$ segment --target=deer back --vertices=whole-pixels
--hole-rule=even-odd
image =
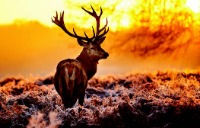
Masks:
[[[61,13],[59,18],[57,11],[55,16],[52,18],[52,22],[59,26],[65,33],[72,37],[76,38],[80,46],[83,46],[83,49],[81,53],[76,59],[77,60],[67,59],[62,61],[58,64],[56,73],[54,79],[54,84],[57,91],[61,97],[65,107],[72,107],[75,103],[78,98],[81,105],[83,105],[86,86],[87,86],[87,81],[96,73],[98,61],[101,59],[106,59],[109,55],[108,53],[104,51],[101,47],[101,43],[105,40],[105,36],[109,30],[109,26],[107,29],[107,23],[108,25],[107,17],[106,20],[106,24],[102,27],[100,29],[100,19],[103,12],[101,6],[100,9],[100,13],[98,16],[95,11],[91,5],[92,11],[85,10],[82,6],[82,9],[90,15],[95,18],[96,22],[96,31],[95,31],[93,26],[92,25],[93,35],[92,37],[88,37],[86,33],[84,32],[85,36],[81,36],[77,35],[77,34],[73,28],[73,33],[72,33],[68,30],[67,29],[64,22],[64,11]]]
[[[86,73],[81,64],[79,61],[72,59],[67,59],[62,61],[58,64],[56,73],[54,77],[54,84],[57,92],[58,92],[62,99],[65,105],[66,106],[70,107],[74,105],[81,92],[85,91],[85,89],[87,85],[87,77]]]

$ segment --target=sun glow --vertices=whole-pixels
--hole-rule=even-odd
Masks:
[[[1,0],[0,3],[0,24],[9,24],[15,22],[19,23],[20,22],[28,21],[32,21],[32,20],[41,22],[43,24],[47,25],[51,25],[52,23],[50,19],[53,13],[57,10],[63,10],[64,8],[64,1],[58,0],[57,1],[53,0]]]
[[[104,13],[102,17],[102,22],[106,23],[105,22],[106,17],[108,18],[109,22],[110,29],[113,31],[118,31],[124,29],[129,29],[135,26],[143,26],[148,25],[157,26],[162,22],[163,25],[171,24],[174,20],[184,22],[185,25],[188,26],[188,20],[184,21],[184,19],[193,19],[192,24],[200,24],[198,19],[200,18],[199,14],[200,12],[200,0],[173,0],[175,1],[167,0],[144,0],[122,1],[124,0],[108,1],[110,0],[105,1],[97,0],[98,1],[88,0],[83,1],[81,0],[75,0],[71,1],[63,0],[30,0],[1,0],[0,3],[1,12],[0,13],[0,24],[5,24],[12,23],[18,21],[29,21],[33,20],[38,21],[43,24],[48,26],[52,26],[51,17],[55,15],[55,11],[59,12],[63,10],[65,11],[65,20],[66,24],[74,24],[78,27],[83,28],[91,28],[91,24],[95,25],[94,19],[92,18],[81,9],[81,5],[90,11],[90,5],[92,5],[98,13],[100,11],[99,7],[102,6]]]
[[[100,1],[96,2],[89,0],[82,2],[79,0],[75,0],[72,2],[66,2],[65,4],[66,8],[65,12],[65,20],[68,24],[72,23],[76,25],[81,28],[91,28],[91,24],[94,25],[95,21],[87,14],[83,12],[79,7],[82,6],[89,10],[91,4],[98,13],[100,5],[104,11],[103,19],[102,17],[102,22],[105,22],[105,18],[108,17],[109,22],[109,26],[112,31],[119,31],[125,29],[130,29],[134,26],[152,26],[152,27],[161,25],[168,25],[180,23],[187,27],[192,24],[193,25],[200,24],[198,20],[200,16],[198,14],[200,13],[199,6],[200,2],[197,0],[194,1],[190,0],[177,0],[173,1],[169,0],[141,0],[127,1],[117,0],[113,2],[109,1],[103,1],[105,2]]]
[[[198,0],[187,0],[186,5],[186,6],[190,8],[193,12],[198,13],[200,12],[200,1]]]
[[[74,27],[78,35],[84,35],[84,30],[90,37],[90,31],[92,34],[92,26],[96,25],[95,19],[82,10],[81,6],[90,11],[92,11],[90,6],[91,4],[98,14],[100,13],[100,6],[103,10],[103,14],[101,18],[101,28],[105,23],[108,17],[108,25],[110,29],[103,47],[105,46],[105,50],[110,52],[111,57],[104,64],[110,65],[109,70],[100,70],[102,74],[108,72],[125,72],[130,71],[130,69],[141,71],[145,70],[144,67],[152,71],[157,63],[162,65],[157,67],[163,69],[166,67],[171,69],[171,67],[181,69],[186,67],[199,68],[200,63],[199,59],[200,37],[200,0],[94,0],[40,0],[0,0],[0,33],[1,37],[0,50],[1,61],[0,62],[0,76],[11,73],[46,73],[55,68],[58,61],[67,57],[72,58],[76,57],[80,50],[75,39],[68,36],[58,27],[51,22],[51,18],[56,15],[56,11],[60,12],[65,11],[65,23],[67,28],[72,32],[72,28]],[[135,56],[144,57],[150,57],[154,55],[159,56],[153,59],[145,60],[141,63],[140,58],[136,61]],[[178,57],[176,62],[170,58],[163,59],[158,58],[163,54]],[[163,60],[163,66],[159,61]],[[117,64],[116,67],[111,64]],[[185,52],[187,47],[188,52]],[[123,64],[123,69],[122,66],[119,64]]]

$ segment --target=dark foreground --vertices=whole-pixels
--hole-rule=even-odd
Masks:
[[[173,128],[177,127],[186,128],[193,128],[200,127],[200,73],[159,72],[155,74],[132,74],[124,76],[109,76],[102,78],[95,78],[91,79],[86,91],[85,102],[84,106],[80,106],[76,104],[73,108],[68,109],[64,109],[59,96],[54,89],[52,82],[52,77],[32,79],[20,78],[9,78],[1,79],[0,84],[0,127],[3,128],[9,127],[13,128],[20,127],[36,128],[41,127],[41,128],[46,127],[50,128],[59,127],[67,128],[69,127],[82,128],[86,127],[95,128],[144,128]]]

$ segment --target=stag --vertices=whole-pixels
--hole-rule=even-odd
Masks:
[[[73,27],[73,33],[72,33],[66,29],[64,21],[64,10],[61,14],[60,12],[60,17],[59,19],[57,11],[55,16],[52,18],[52,22],[56,24],[58,26],[66,33],[70,36],[76,38],[79,45],[83,47],[83,49],[79,56],[75,59],[66,59],[59,62],[57,66],[56,72],[54,78],[54,85],[56,90],[61,97],[65,108],[73,107],[73,106],[77,101],[78,98],[78,104],[83,105],[84,102],[85,90],[87,86],[88,80],[92,78],[96,72],[97,70],[97,65],[99,60],[101,59],[105,59],[110,55],[102,49],[101,46],[106,37],[105,36],[109,30],[109,27],[107,27],[108,22],[106,17],[106,23],[101,29],[100,26],[100,19],[103,12],[101,7],[99,16],[93,8],[91,5],[91,7],[92,11],[89,11],[82,7],[82,9],[96,19],[96,31],[95,31],[93,26],[92,25],[93,35],[92,37],[88,37],[86,33],[84,31],[84,36],[78,36]]]

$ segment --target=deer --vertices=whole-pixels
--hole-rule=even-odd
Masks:
[[[91,7],[92,11],[89,11],[82,7],[81,8],[90,15],[95,18],[96,22],[96,31],[92,25],[92,29],[93,35],[92,37],[88,37],[88,36],[84,31],[84,36],[78,36],[73,27],[73,33],[68,30],[67,29],[64,22],[64,10],[61,14],[60,12],[60,19],[56,10],[56,16],[53,16],[52,21],[54,23],[58,26],[68,35],[77,39],[78,44],[83,47],[83,48],[80,54],[76,59],[66,59],[59,62],[56,68],[56,72],[54,76],[54,83],[55,89],[60,96],[64,105],[65,108],[70,108],[74,106],[78,99],[78,104],[82,106],[83,106],[85,94],[85,91],[87,87],[88,81],[89,80],[94,76],[97,71],[97,65],[99,60],[102,59],[106,59],[109,55],[106,51],[101,48],[101,45],[104,41],[109,30],[107,17],[106,22],[104,26],[100,29],[100,19],[103,13],[101,6],[100,8],[100,12],[99,16],[91,5]]]

